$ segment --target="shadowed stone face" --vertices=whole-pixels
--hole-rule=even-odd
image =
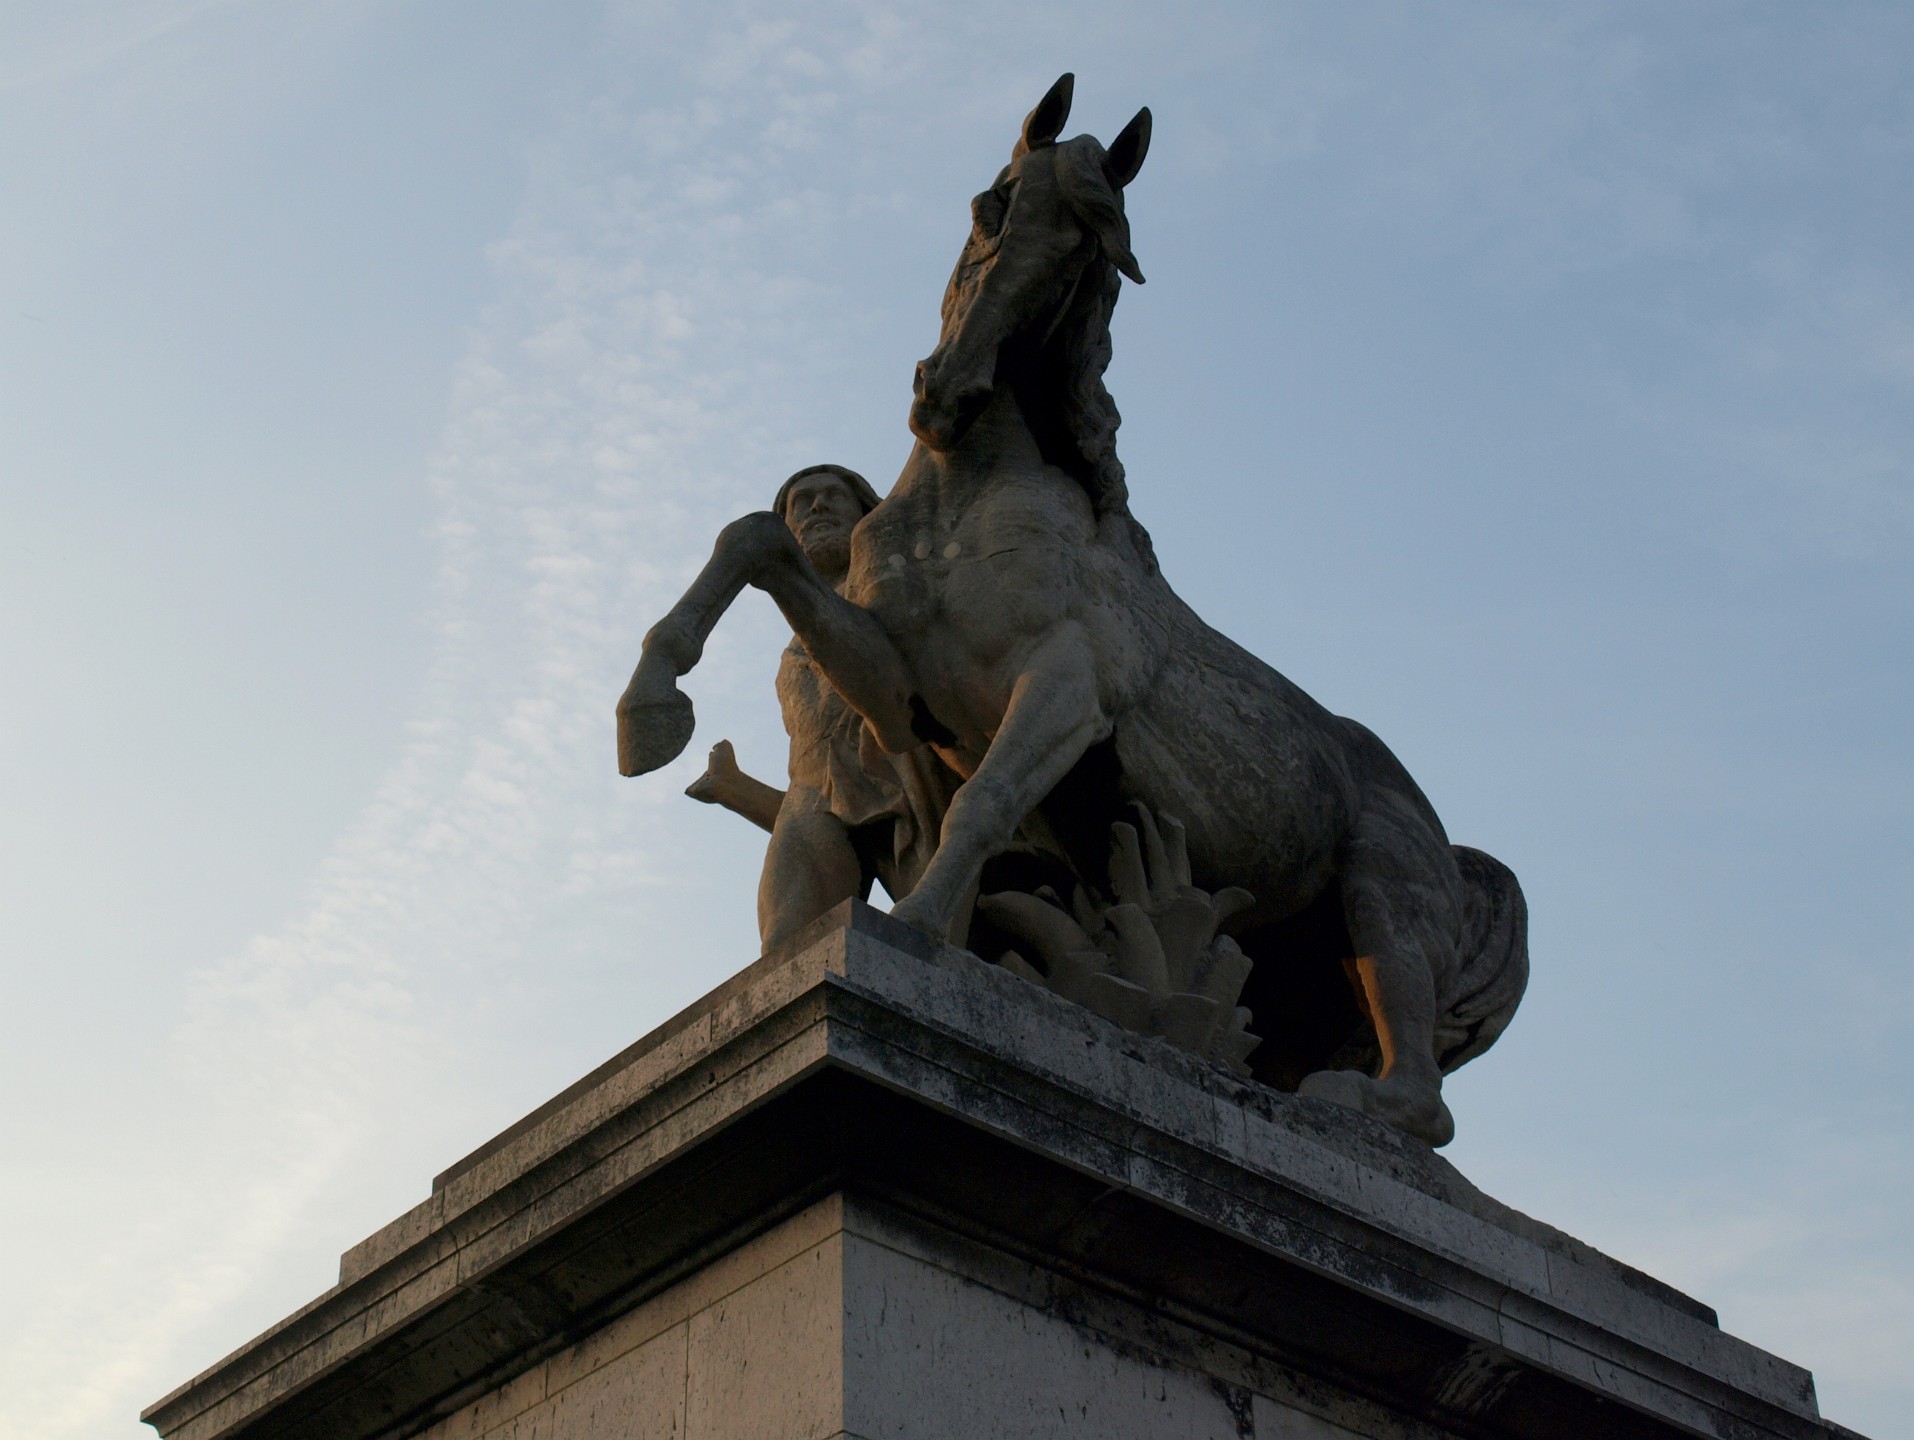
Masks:
[[[785,498],[783,517],[811,564],[827,579],[835,583],[842,579],[849,564],[851,532],[864,513],[862,504],[844,480],[829,472],[817,472],[794,481]]]

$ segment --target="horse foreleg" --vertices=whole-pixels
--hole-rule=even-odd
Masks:
[[[1108,736],[1112,725],[1100,707],[1094,662],[1080,630],[1073,626],[1044,642],[1015,683],[1001,723],[974,774],[957,789],[942,824],[939,847],[916,887],[893,908],[893,914],[940,941],[949,938],[960,906],[974,886],[985,862],[1008,846],[1016,828],[1070,770],[1090,746]]]
[[[894,641],[871,612],[843,598],[812,566],[782,521],[775,524],[782,540],[767,534],[767,556],[748,581],[770,594],[818,669],[838,693],[862,717],[884,750],[899,754],[920,746],[928,737],[916,733],[914,722],[921,707],[912,704],[915,693],[909,668]],[[767,513],[764,520],[777,521]]]
[[[721,531],[710,559],[677,605],[645,635],[640,660],[617,707],[619,767],[625,777],[645,774],[674,760],[689,743],[695,724],[693,706],[675,682],[698,664],[710,632],[747,584],[769,590],[833,685],[871,722],[885,748],[902,751],[919,742],[910,732],[910,691],[901,657],[873,616],[839,596],[808,561],[783,520],[771,512],[757,512],[733,522]]]
[[[711,557],[682,598],[644,637],[640,660],[616,708],[619,770],[626,777],[648,773],[674,760],[688,744],[695,725],[693,706],[675,682],[697,664],[713,627],[774,551],[776,541],[760,520],[778,518],[768,513],[744,517],[721,530]],[[789,531],[779,520],[775,528],[789,538]]]

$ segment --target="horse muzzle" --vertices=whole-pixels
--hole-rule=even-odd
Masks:
[[[914,435],[931,450],[944,454],[953,449],[990,401],[992,389],[988,383],[961,386],[943,383],[943,376],[934,376],[928,368],[929,362],[921,362],[917,367],[913,385],[914,397],[909,416],[909,427]]]

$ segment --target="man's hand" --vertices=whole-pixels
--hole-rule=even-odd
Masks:
[[[785,794],[748,775],[738,766],[733,745],[727,740],[721,740],[710,750],[706,772],[692,783],[684,793],[704,803],[717,804],[753,822],[768,832],[772,830]]]

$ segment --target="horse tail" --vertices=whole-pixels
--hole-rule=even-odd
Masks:
[[[1526,902],[1514,873],[1494,857],[1465,845],[1451,847],[1463,882],[1464,904],[1455,971],[1439,996],[1435,1046],[1439,1067],[1446,1074],[1486,1051],[1506,1028],[1524,993],[1529,973]]]

